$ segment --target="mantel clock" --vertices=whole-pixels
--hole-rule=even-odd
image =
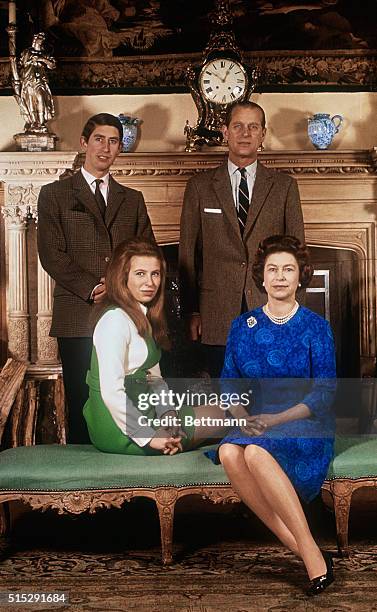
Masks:
[[[185,151],[196,151],[204,144],[211,146],[220,146],[224,143],[221,127],[224,123],[227,110],[232,103],[248,99],[255,87],[256,77],[256,70],[252,70],[243,62],[241,52],[236,43],[234,34],[229,28],[232,22],[232,17],[229,7],[229,2],[224,0],[217,0],[216,8],[211,17],[216,29],[211,35],[209,42],[203,54],[203,58],[200,64],[189,66],[186,74],[189,87],[198,111],[198,119],[195,126],[190,126],[188,120],[185,127],[186,141]]]

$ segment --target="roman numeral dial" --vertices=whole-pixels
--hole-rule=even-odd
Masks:
[[[208,101],[220,105],[227,105],[241,98],[245,92],[247,85],[247,78],[245,70],[239,62],[225,58],[220,58],[208,62],[202,69],[199,76],[199,85],[202,96]]]

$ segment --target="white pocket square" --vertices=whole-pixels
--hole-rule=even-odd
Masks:
[[[221,214],[222,214],[222,210],[218,208],[204,208],[204,212],[210,213]]]

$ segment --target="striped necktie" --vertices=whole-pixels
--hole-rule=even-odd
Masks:
[[[94,195],[99,209],[103,218],[105,217],[106,207],[105,199],[104,198],[100,189],[100,186],[103,181],[102,179],[96,179],[95,182],[96,186]]]
[[[249,192],[245,168],[238,168],[237,170],[239,171],[241,176],[240,181],[238,193],[238,210],[237,215],[240,228],[241,236],[243,236],[244,229],[246,224],[247,217],[250,204],[249,199]]]

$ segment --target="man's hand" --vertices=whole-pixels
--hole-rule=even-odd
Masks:
[[[92,295],[93,301],[96,304],[101,303],[105,298],[107,294],[106,290],[105,279],[103,276],[100,280],[100,284],[95,288]]]
[[[192,341],[196,341],[200,339],[202,332],[202,327],[201,316],[198,312],[197,314],[193,314],[189,316],[188,323],[188,329],[189,337]]]

